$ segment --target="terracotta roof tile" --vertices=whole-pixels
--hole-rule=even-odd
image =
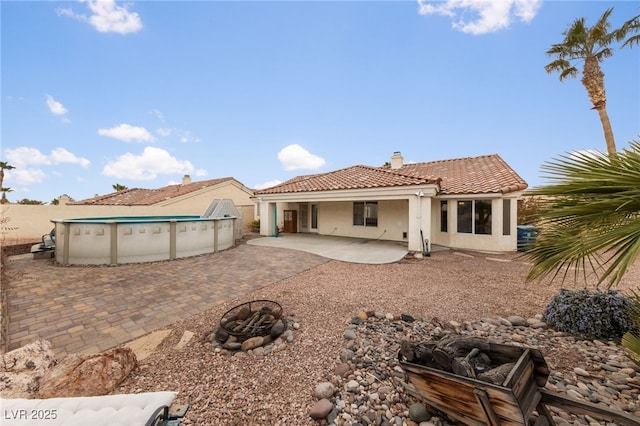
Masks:
[[[441,177],[440,194],[479,194],[500,193],[504,194],[526,189],[528,185],[498,154],[420,163],[405,164],[399,171],[403,173],[420,176],[425,175],[432,175]]]
[[[258,191],[257,194],[290,193],[356,189],[377,188],[438,183],[438,178],[423,176],[408,176],[389,169],[358,165],[326,173],[302,176],[298,176],[273,187]]]
[[[273,187],[256,191],[256,195],[269,194],[307,192],[388,187],[433,184],[439,184],[440,189],[439,193],[445,195],[507,193],[527,189],[527,183],[496,154],[482,156],[420,163],[405,164],[399,169],[392,169],[388,166],[380,167],[373,167],[358,165],[326,173],[298,176]]]
[[[87,199],[68,204],[77,205],[126,205],[130,206],[137,205],[152,205],[193,192],[231,180],[236,180],[230,177],[214,179],[184,184],[177,184],[155,189],[151,189],[133,188]]]

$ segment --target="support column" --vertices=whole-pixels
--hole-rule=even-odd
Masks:
[[[218,228],[220,221],[214,219],[212,223],[213,229],[213,249],[214,253],[218,252],[219,250],[219,235]]]
[[[68,265],[69,263],[69,252],[70,230],[70,223],[66,222],[63,223],[64,229],[64,238],[63,236],[64,241],[63,245],[62,264],[64,265]]]
[[[177,239],[177,219],[170,219],[170,229],[169,227],[170,236],[169,259],[172,260],[176,259],[177,253],[177,249],[176,245]]]
[[[110,228],[110,261],[112,265],[117,265],[118,261],[117,262],[118,256],[117,247],[118,243],[117,232],[117,223],[114,221],[106,221]]]

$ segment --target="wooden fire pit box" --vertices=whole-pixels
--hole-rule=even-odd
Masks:
[[[611,421],[621,426],[638,426],[638,419],[622,411],[611,409],[601,405],[579,400],[544,389],[550,371],[541,353],[537,349],[490,343],[487,353],[496,365],[516,362],[501,386],[432,368],[399,360],[401,365],[407,373],[410,383],[416,388],[406,390],[416,397],[425,400],[428,404],[445,413],[451,418],[472,426],[490,425],[495,426],[521,426],[529,424],[534,410],[539,414],[534,426],[556,425],[547,405],[562,409],[573,414],[582,414]]]
[[[417,393],[431,405],[455,419],[470,425],[489,425],[519,426],[526,425],[529,418],[540,402],[541,396],[539,389],[545,385],[550,372],[541,353],[535,349],[499,344],[489,344],[490,349],[488,354],[496,365],[515,362],[515,365],[501,386],[416,364],[400,361],[401,366],[407,373],[410,381],[416,389]]]

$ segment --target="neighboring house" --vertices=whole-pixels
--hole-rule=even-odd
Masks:
[[[180,214],[203,215],[214,199],[231,199],[243,216],[245,227],[254,219],[254,208],[253,191],[235,179],[231,177],[192,182],[190,176],[185,175],[181,183],[153,189],[132,188],[75,202],[67,202],[68,206],[107,206],[154,207],[150,214],[158,214],[158,208],[163,208],[167,215],[174,214]],[[139,208],[135,210],[136,215],[144,214]]]
[[[267,236],[276,235],[276,225],[280,232],[298,232],[407,242],[408,250],[419,252],[429,248],[431,244],[463,249],[499,251],[515,251],[517,247],[517,200],[527,187],[526,183],[498,154],[430,162],[403,164],[402,154],[395,152],[389,165],[378,167],[358,165],[326,173],[296,177],[276,186],[256,191],[255,195],[259,206],[261,225],[260,234]]]
[[[253,198],[253,191],[232,177],[192,182],[189,176],[183,176],[182,183],[154,189],[129,189],[74,202],[67,194],[60,196],[58,205],[22,205],[13,203],[2,205],[2,217],[10,220],[10,224],[3,227],[2,232],[3,241],[9,242],[37,241],[50,232],[52,227],[52,220],[93,217],[140,216],[203,215],[214,200],[230,199],[242,216],[243,232],[249,232],[251,223],[254,219],[255,202]]]

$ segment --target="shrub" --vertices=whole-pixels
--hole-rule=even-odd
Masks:
[[[551,327],[559,331],[566,332],[579,337],[590,339],[608,339],[619,340],[625,333],[634,329],[634,322],[632,316],[633,303],[631,299],[613,290],[591,292],[587,289],[577,290],[570,290],[562,289],[551,301],[546,307],[542,319]]]
[[[254,220],[250,222],[250,227],[251,225],[252,230],[257,231],[261,230],[260,229],[260,220]]]

